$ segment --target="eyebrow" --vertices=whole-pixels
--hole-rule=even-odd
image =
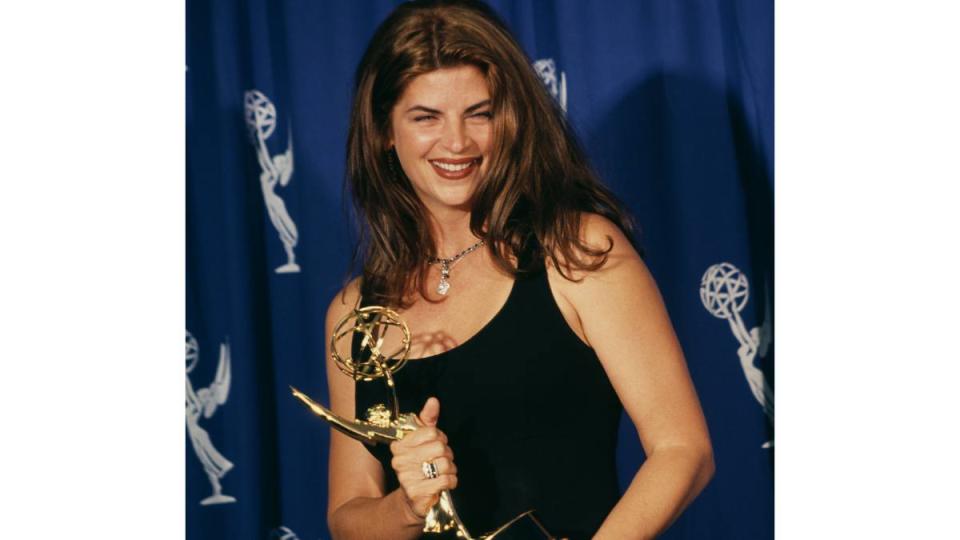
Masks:
[[[438,110],[419,105],[415,105],[407,110],[404,114],[414,111],[420,111],[432,114],[440,115],[442,112]],[[491,103],[491,99],[487,99],[472,105],[465,109],[464,113],[467,114],[471,113]]]

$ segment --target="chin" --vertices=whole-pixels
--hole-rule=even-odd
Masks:
[[[444,200],[438,201],[439,208],[464,211],[471,211],[473,200],[472,196],[467,198],[461,198]]]
[[[431,199],[434,207],[438,209],[452,209],[469,211],[472,205],[474,199],[475,189],[471,188],[467,193],[462,190],[449,190],[446,192],[434,193]]]

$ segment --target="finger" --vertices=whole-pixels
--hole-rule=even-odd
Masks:
[[[457,471],[456,465],[454,464],[452,460],[446,457],[440,457],[432,460],[433,464],[437,467],[438,472],[440,475],[447,474],[451,474],[456,475]]]
[[[396,470],[420,470],[424,462],[429,462],[442,457],[446,457],[452,461],[452,452],[444,443],[435,440],[395,453],[391,461],[392,464]]]
[[[434,397],[430,397],[426,402],[418,417],[422,423],[427,426],[436,426],[439,416],[440,408],[440,404],[438,399]]]
[[[427,427],[417,428],[401,440],[390,443],[390,451],[395,455],[408,452],[412,449],[425,443],[433,441],[439,441],[446,445],[448,441],[447,435],[435,427]]]
[[[418,490],[418,486],[425,481],[430,479],[424,477],[422,470],[406,469],[397,473],[397,479],[399,483],[411,497],[415,494],[419,494],[423,495],[427,493],[425,490]]]
[[[447,437],[442,431],[433,426],[426,426],[417,429],[402,439],[404,447],[412,447],[434,440],[439,440],[445,443],[447,442]]]
[[[412,480],[408,482],[406,490],[408,496],[415,500],[425,498],[431,498],[441,493],[442,491],[455,489],[458,483],[457,476],[453,474],[444,474],[432,479],[426,479],[422,477],[417,480]]]
[[[456,474],[457,470],[454,464],[445,458],[441,458],[436,460],[426,461],[420,463],[415,467],[405,465],[397,467],[395,460],[392,464],[397,473],[397,477],[401,484],[412,484],[426,479],[430,479],[438,477],[443,474]],[[432,465],[432,471],[430,465]]]
[[[458,482],[457,475],[453,474],[443,474],[434,479],[428,479],[424,480],[424,488],[430,491],[431,495],[438,494],[445,490],[452,490],[456,488]]]
[[[401,456],[405,456],[411,452],[417,445],[415,441],[407,440],[410,437],[406,437],[403,439],[391,442],[389,446],[391,453],[396,457]]]
[[[420,471],[424,462],[431,462],[441,458],[451,463],[453,463],[454,457],[452,449],[444,443],[438,440],[433,440],[411,448],[390,447],[394,451],[391,461],[391,465],[396,472],[409,470]]]
[[[441,457],[449,457],[452,461],[452,453],[446,444],[438,440],[426,442],[413,448],[409,453],[409,458],[415,461],[418,465],[423,462],[434,460]]]

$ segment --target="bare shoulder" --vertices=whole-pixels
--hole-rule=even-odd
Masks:
[[[557,268],[548,261],[548,271],[560,279],[556,280],[557,288],[564,292],[572,292],[583,289],[585,284],[590,288],[589,283],[599,280],[606,281],[614,276],[623,278],[625,274],[644,273],[646,269],[644,263],[626,235],[616,224],[606,217],[597,214],[584,212],[581,216],[580,239],[590,248],[607,251],[605,264],[595,270],[576,269],[560,257],[558,261],[569,279],[563,278]],[[590,262],[588,256],[585,262]]]
[[[598,214],[583,212],[581,216],[581,238],[591,247],[604,249],[611,248],[609,256],[615,259],[631,258],[640,259],[639,255],[619,226],[604,216]]]
[[[327,310],[326,317],[326,328],[328,335],[334,325],[339,321],[356,306],[360,295],[360,278],[358,277],[352,280],[332,298]]]
[[[594,339],[590,331],[590,323],[599,317],[605,319],[611,309],[625,301],[629,304],[638,299],[658,296],[655,284],[640,256],[622,230],[608,218],[597,214],[583,213],[581,217],[580,239],[590,248],[606,251],[606,260],[602,266],[594,270],[578,269],[568,264],[560,257],[558,262],[564,268],[562,273],[548,258],[546,266],[549,282],[557,304],[569,325],[582,340],[592,347]]]

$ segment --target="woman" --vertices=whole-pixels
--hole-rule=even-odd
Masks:
[[[472,535],[487,532],[530,508],[551,533],[570,538],[652,538],[664,530],[705,486],[714,470],[708,431],[679,346],[655,284],[629,238],[629,221],[612,195],[597,180],[557,106],[544,89],[519,46],[489,8],[477,2],[418,1],[401,4],[377,30],[358,68],[348,149],[348,177],[362,226],[363,272],[330,303],[326,333],[358,304],[395,307],[412,330],[411,360],[395,375],[402,411],[417,411],[424,427],[388,447],[369,448],[334,431],[330,449],[328,523],[335,538],[419,538],[425,516],[443,489],[451,489],[457,509]],[[621,498],[616,482],[615,447],[621,404],[637,427],[647,458]],[[353,382],[330,364],[328,375],[332,410],[344,416],[361,416],[367,406],[384,400],[380,384]]]

